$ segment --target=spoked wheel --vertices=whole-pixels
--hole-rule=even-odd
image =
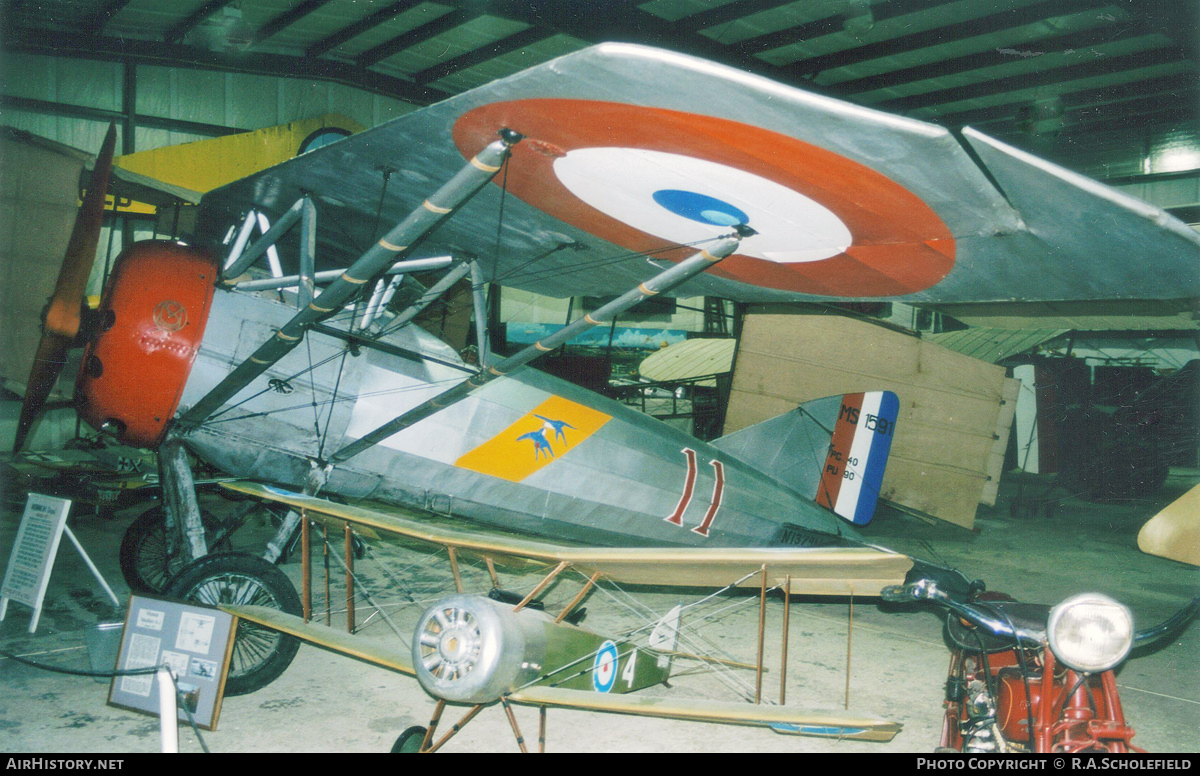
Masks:
[[[419,753],[427,731],[426,727],[420,726],[412,726],[405,730],[396,740],[391,749],[391,753]]]
[[[122,573],[131,590],[135,593],[161,594],[172,578],[188,564],[183,554],[169,558],[164,508],[160,505],[146,510],[129,526],[123,538],[120,549],[120,565]],[[208,512],[202,512],[201,517],[211,552],[228,552],[233,548],[227,536],[222,536],[215,544],[210,540],[221,528],[220,522]]]
[[[215,606],[223,604],[265,606],[298,616],[302,616],[302,607],[298,594],[289,579],[276,567],[260,558],[242,553],[220,553],[201,558],[185,568],[171,581],[165,592],[169,597]],[[289,665],[298,650],[299,639],[239,619],[225,690],[227,695],[239,695],[254,692],[278,678]]]

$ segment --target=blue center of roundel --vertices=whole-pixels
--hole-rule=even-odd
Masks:
[[[697,222],[719,226],[732,226],[748,223],[748,217],[742,210],[724,201],[699,193],[682,190],[659,190],[652,195],[655,202],[670,212]]]

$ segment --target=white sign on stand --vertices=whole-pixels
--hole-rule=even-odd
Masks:
[[[4,620],[9,600],[17,601],[34,609],[28,631],[34,633],[38,624],[45,594],[62,535],[66,534],[115,605],[119,605],[118,599],[67,526],[66,521],[72,502],[69,500],[30,492],[0,591],[0,620]]]

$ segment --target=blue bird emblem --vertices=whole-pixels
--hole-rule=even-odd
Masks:
[[[532,440],[534,444],[535,460],[540,457],[543,452],[550,458],[555,457],[550,443],[545,436],[545,428],[521,435],[517,437],[518,441],[528,439]]]
[[[534,416],[544,421],[546,425],[544,426],[543,431],[553,430],[555,433],[555,440],[561,439],[565,444],[566,440],[564,429],[567,428],[574,429],[576,428],[565,421],[555,420],[536,414]]]

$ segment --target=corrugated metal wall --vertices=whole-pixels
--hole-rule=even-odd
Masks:
[[[410,103],[335,83],[168,67],[138,66],[135,72],[135,113],[141,116],[183,121],[241,130],[251,130],[338,112],[370,128],[415,109]],[[7,105],[0,109],[0,123],[94,154],[99,150],[110,120],[86,117],[89,110],[123,113],[124,69],[120,63],[8,53],[0,62],[0,94],[60,106],[59,110],[28,110]],[[195,133],[143,126],[137,127],[132,149],[124,144],[122,121],[118,121],[117,155],[206,139],[216,133]],[[97,292],[106,257],[110,259],[122,250],[124,230],[104,228],[91,289]],[[131,239],[138,240],[154,237],[152,223],[137,219],[129,225]],[[75,112],[85,115],[56,115]]]
[[[139,66],[136,71],[136,114],[250,130],[335,112],[371,127],[415,109],[406,102],[333,83],[178,68]],[[124,71],[120,63],[13,54],[5,56],[0,71],[0,92],[7,96],[25,98],[70,106],[122,112]],[[108,122],[40,113],[6,107],[0,117],[2,123],[93,153],[100,147]],[[139,151],[202,139],[207,135],[141,127],[136,130],[133,150]]]

